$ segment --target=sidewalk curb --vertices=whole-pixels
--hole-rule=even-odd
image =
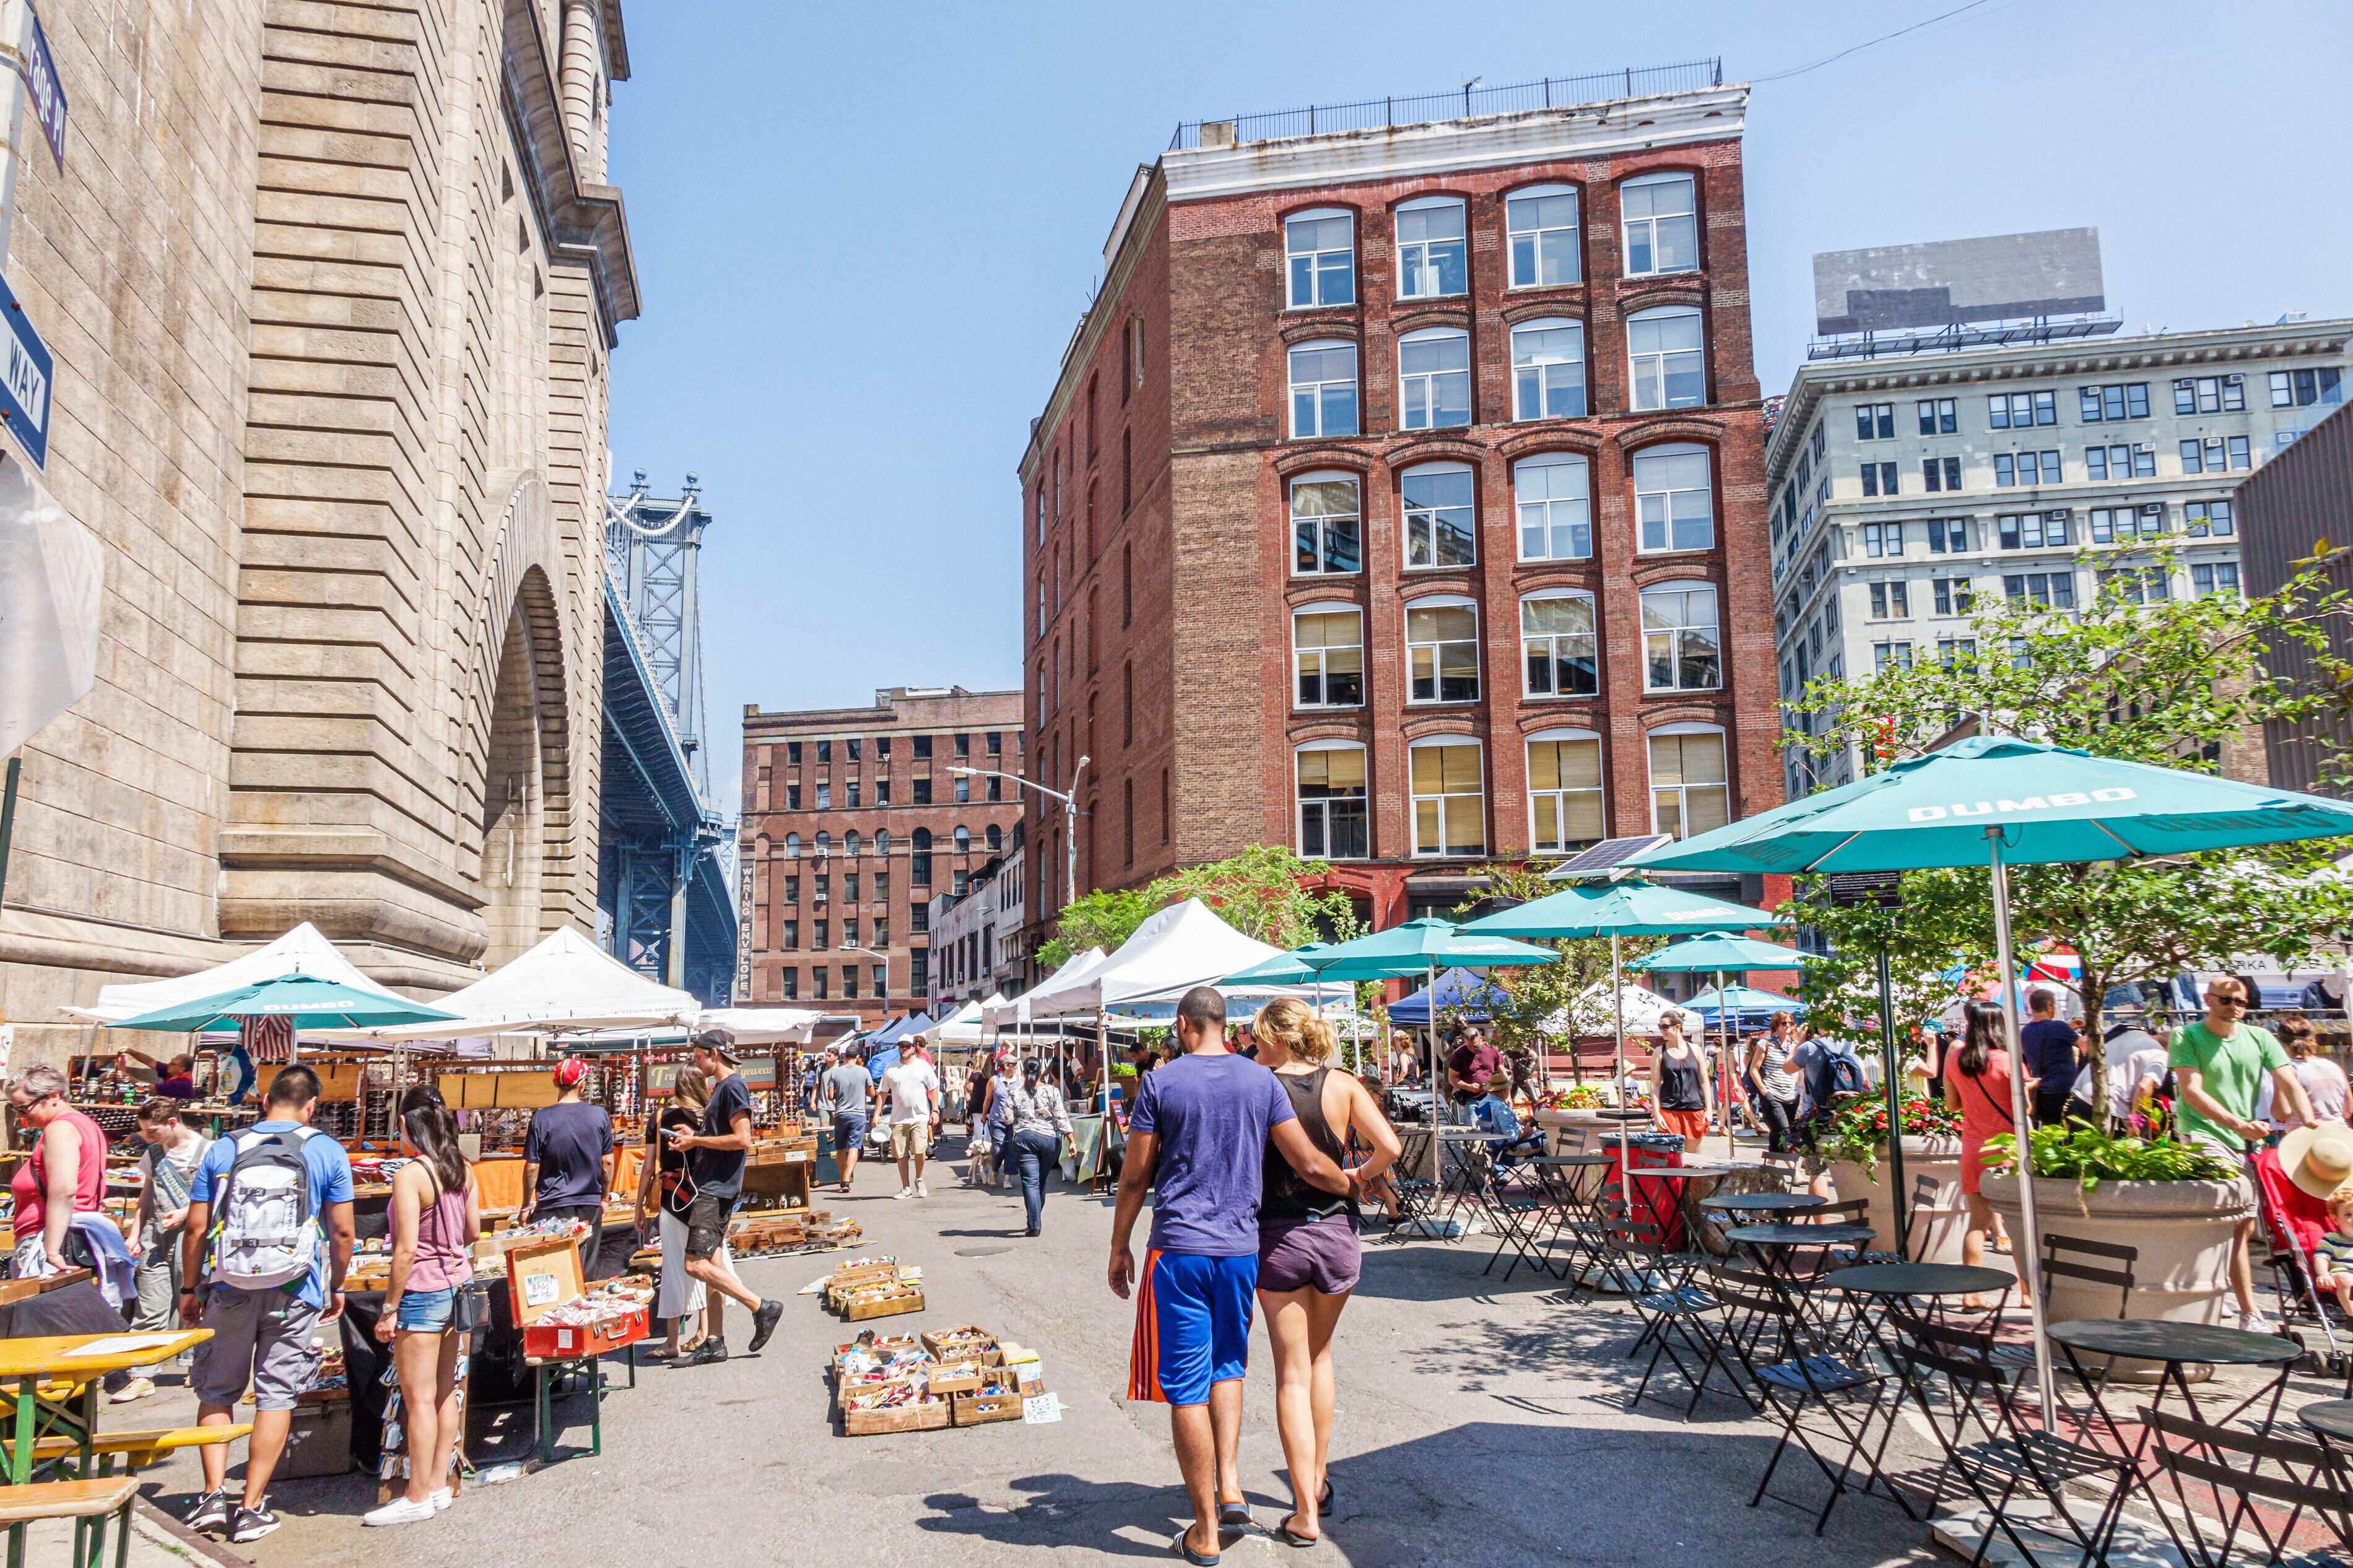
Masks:
[[[222,1543],[192,1530],[142,1495],[133,1500],[132,1519],[139,1531],[163,1543],[184,1550],[200,1563],[217,1568],[251,1568],[251,1559],[228,1552]]]

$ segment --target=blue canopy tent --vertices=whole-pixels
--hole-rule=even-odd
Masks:
[[[1440,973],[1434,984],[1387,1005],[1387,1016],[1393,1026],[1427,1027],[1432,1021],[1433,1005],[1451,1016],[1482,1023],[1489,1020],[1493,1007],[1505,999],[1498,987],[1466,970],[1456,966]]]
[[[871,1051],[865,1065],[876,1082],[900,1059],[899,1041],[932,1026],[934,1021],[926,1014],[918,1013],[893,1022],[870,1036],[867,1042]]]
[[[1703,991],[1682,1005],[1700,1014],[1710,1027],[1723,1027],[1727,1013],[1732,1027],[1746,1029],[1766,1027],[1775,1013],[1798,1011],[1799,1005],[1784,995],[1744,985],[1726,985],[1720,994],[1715,986]]]

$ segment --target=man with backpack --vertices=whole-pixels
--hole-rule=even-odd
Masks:
[[[315,1374],[320,1358],[312,1339],[320,1323],[340,1319],[353,1240],[353,1181],[348,1158],[336,1140],[310,1127],[322,1090],[313,1070],[297,1064],[279,1070],[269,1088],[263,1121],[208,1148],[191,1184],[185,1225],[182,1321],[210,1330],[213,1337],[196,1348],[190,1383],[199,1400],[199,1426],[227,1426],[249,1384],[256,1399],[242,1500],[233,1504],[227,1490],[227,1447],[215,1443],[199,1449],[206,1490],[185,1521],[195,1531],[226,1529],[232,1542],[250,1542],[276,1530],[280,1521],[265,1507],[269,1483],[287,1443],[292,1410]]]
[[[1810,1151],[1820,1132],[1838,1109],[1854,1098],[1870,1092],[1870,1084],[1859,1055],[1852,1042],[1823,1037],[1808,1026],[1800,1026],[1805,1037],[1791,1055],[1791,1065],[1798,1072],[1803,1096],[1798,1121],[1797,1140]]]

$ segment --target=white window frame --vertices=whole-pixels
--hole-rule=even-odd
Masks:
[[[1555,802],[1556,824],[1565,823],[1569,796],[1590,794],[1598,798],[1601,812],[1601,837],[1609,837],[1608,772],[1601,734],[1588,728],[1555,727],[1524,736],[1524,760],[1526,763],[1529,840],[1532,855],[1565,856],[1572,852],[1564,844],[1549,848],[1542,844],[1536,823],[1536,807],[1540,795],[1551,796]],[[1527,749],[1538,745],[1562,742],[1589,742],[1595,746],[1597,761],[1601,762],[1598,784],[1590,789],[1563,787],[1539,793],[1535,784],[1535,769],[1527,758]]]
[[[1286,499],[1291,510],[1291,575],[1297,577],[1356,576],[1363,572],[1365,538],[1362,476],[1349,470],[1324,469],[1293,475],[1286,482]],[[1312,571],[1300,568],[1298,540],[1302,514],[1297,510],[1298,488],[1303,485],[1345,482],[1356,492],[1356,566],[1340,570],[1324,565]],[[1318,561],[1330,561],[1329,534],[1330,519],[1315,514]]]
[[[1469,232],[1467,203],[1461,197],[1440,195],[1419,198],[1398,205],[1393,216],[1398,300],[1414,300],[1465,297],[1469,292]],[[1438,279],[1437,269],[1428,260],[1430,247],[1448,244],[1447,240],[1408,240],[1402,234],[1408,214],[1433,212],[1451,208],[1455,213],[1461,230],[1451,242],[1459,247],[1462,288],[1447,291],[1434,287],[1427,291],[1409,289],[1409,283],[1425,278],[1435,285]],[[1418,264],[1409,262],[1409,247],[1420,251],[1421,258]]]
[[[1718,738],[1724,760],[1725,781],[1719,784],[1703,784],[1695,787],[1723,789],[1725,821],[1732,820],[1729,774],[1731,771],[1729,740],[1723,726],[1700,721],[1685,721],[1657,726],[1644,732],[1645,783],[1650,795],[1651,832],[1658,833],[1671,831],[1659,826],[1659,795],[1662,787],[1656,783],[1651,744],[1654,738],[1710,734]],[[1685,783],[1666,786],[1677,794],[1677,815],[1679,823],[1689,824],[1688,795],[1693,786]]]
[[[1624,277],[1679,276],[1698,271],[1700,268],[1695,175],[1687,171],[1671,171],[1623,180],[1619,185]],[[1650,215],[1638,217],[1626,216],[1626,192],[1639,188],[1657,188],[1679,184],[1690,194],[1689,210],[1681,214]],[[1689,266],[1664,268],[1655,265],[1659,256],[1658,226],[1662,219],[1682,218],[1690,226],[1691,258]],[[1635,239],[1638,229],[1648,235],[1651,259],[1655,264],[1646,268],[1636,266],[1634,256]]]
[[[1294,747],[1293,786],[1293,824],[1299,852],[1303,858],[1345,860],[1370,858],[1372,847],[1371,833],[1369,758],[1365,743],[1353,741],[1331,740],[1306,742]],[[1324,850],[1312,854],[1307,847],[1307,803],[1301,794],[1300,759],[1308,752],[1356,752],[1365,765],[1366,793],[1362,800],[1365,813],[1365,852],[1361,855],[1342,856],[1330,852],[1333,837],[1329,807],[1326,802],[1314,803],[1323,809]]]
[[[1358,709],[1365,705],[1363,691],[1366,680],[1366,621],[1362,606],[1347,601],[1318,601],[1292,607],[1292,644],[1293,660],[1292,707],[1296,711]],[[1310,703],[1301,698],[1304,653],[1298,637],[1301,618],[1307,616],[1331,616],[1344,613],[1356,617],[1359,697],[1353,702],[1335,702],[1329,700],[1331,673],[1328,668],[1319,668],[1317,679],[1325,691],[1325,700]],[[1320,657],[1327,654],[1339,645],[1326,645],[1314,650]]]
[[[1468,428],[1473,417],[1470,338],[1468,331],[1452,327],[1432,327],[1407,333],[1398,339],[1398,415],[1399,430]],[[1445,342],[1459,343],[1461,351],[1461,366],[1409,372],[1407,362],[1409,348],[1430,346]],[[1461,376],[1462,391],[1461,405],[1463,416],[1459,423],[1437,424],[1439,391],[1441,379]],[[1423,405],[1422,422],[1415,423],[1411,408],[1418,392]]]
[[[1722,592],[1715,584],[1701,578],[1646,584],[1638,594],[1638,613],[1641,617],[1642,675],[1646,693],[1721,690],[1723,687],[1724,661]],[[1715,651],[1715,679],[1708,685],[1687,685],[1681,682],[1686,659],[1695,657],[1685,652],[1684,638],[1703,629],[1700,623],[1678,620],[1672,626],[1654,628],[1650,623],[1652,595],[1686,595],[1703,591],[1708,594],[1714,615],[1706,631]],[[1653,638],[1664,638],[1675,679],[1666,685],[1652,684]]]
[[[1585,337],[1581,321],[1565,318],[1540,318],[1512,324],[1509,334],[1513,387],[1513,416],[1515,423],[1556,418],[1582,418],[1590,411],[1586,375]],[[1565,331],[1574,334],[1576,352],[1574,360],[1523,358],[1522,336],[1541,331]],[[1575,365],[1575,409],[1560,415],[1547,412],[1554,366]],[[1533,383],[1537,393],[1533,408],[1525,395]]]
[[[1550,451],[1519,458],[1513,466],[1514,524],[1519,560],[1524,562],[1590,560],[1593,554],[1591,464],[1583,454]],[[1574,472],[1583,495],[1528,497],[1522,492],[1522,477],[1533,471],[1549,474],[1564,470]],[[1532,530],[1540,532],[1546,553],[1529,553],[1529,539]],[[1570,553],[1549,553],[1563,531],[1569,534]],[[1580,531],[1584,548],[1580,552],[1575,549]]]
[[[1582,589],[1549,588],[1531,591],[1520,596],[1520,660],[1524,696],[1532,701],[1589,700],[1599,698],[1599,621],[1594,595]],[[1566,600],[1583,602],[1592,629],[1585,635],[1589,646],[1588,650],[1594,671],[1595,690],[1588,692],[1534,690],[1531,676],[1531,650],[1534,641],[1551,645],[1546,656],[1548,664],[1556,668],[1559,658],[1559,641],[1577,634],[1542,633],[1532,637],[1526,626],[1527,606],[1533,604]]]
[[[1630,408],[1639,412],[1707,405],[1705,324],[1704,313],[1697,307],[1671,304],[1634,312],[1626,319]],[[1635,340],[1639,327],[1664,322],[1689,321],[1697,336],[1696,344],[1648,351],[1638,350]],[[1687,356],[1697,363],[1699,396],[1683,401],[1671,400],[1667,392],[1671,363]],[[1654,401],[1645,401],[1646,375]]]
[[[1476,471],[1469,465],[1457,462],[1419,464],[1398,474],[1398,495],[1402,569],[1412,572],[1465,570],[1477,566],[1478,544],[1478,489]],[[1451,507],[1433,509],[1413,503],[1407,495],[1407,487],[1416,479],[1440,476],[1459,476],[1469,480],[1470,494],[1467,534],[1471,547],[1471,559],[1466,562],[1443,562],[1439,559],[1438,514],[1454,510]],[[1418,526],[1427,545],[1427,560],[1416,562],[1415,552]]]
[[[1427,595],[1403,603],[1407,674],[1407,705],[1419,707],[1473,704],[1481,700],[1483,691],[1483,661],[1482,654],[1479,607],[1476,600],[1458,595]],[[1416,643],[1412,628],[1413,616],[1419,611],[1456,608],[1470,610],[1472,619],[1472,675],[1476,689],[1469,696],[1448,698],[1443,693],[1444,670],[1440,650],[1453,644],[1454,639]],[[1431,696],[1423,699],[1413,696],[1415,650],[1424,648],[1431,650]]]
[[[1409,744],[1407,761],[1409,858],[1419,859],[1437,859],[1484,856],[1487,843],[1484,815],[1486,787],[1483,747],[1476,736],[1467,734],[1451,734],[1419,738]],[[1472,748],[1480,770],[1476,791],[1469,795],[1440,793],[1432,796],[1414,794],[1413,753],[1425,749],[1464,746]],[[1451,854],[1444,842],[1449,811],[1442,802],[1474,799],[1479,816],[1479,844],[1463,854]],[[1424,850],[1419,840],[1419,805],[1426,800],[1439,802],[1439,846],[1434,849]]]
[[[1290,431],[1292,439],[1311,439],[1355,436],[1361,432],[1363,423],[1361,388],[1361,354],[1357,343],[1348,339],[1319,339],[1290,345],[1285,354]],[[1296,359],[1302,353],[1345,348],[1350,355],[1351,372],[1345,384],[1349,388],[1355,427],[1345,431],[1324,429],[1324,389],[1344,384],[1338,380],[1298,381]],[[1315,389],[1316,428],[1310,430],[1301,428],[1299,422],[1299,395],[1303,387]]]
[[[1287,310],[1296,310],[1351,306],[1356,302],[1356,268],[1355,239],[1356,212],[1346,207],[1322,207],[1286,215],[1283,220]],[[1293,227],[1294,224],[1326,221],[1338,219],[1347,224],[1347,244],[1341,251],[1318,247],[1303,251],[1294,247]],[[1347,268],[1347,298],[1340,300],[1323,299],[1324,258],[1335,255],[1345,255]],[[1295,265],[1303,257],[1309,261],[1309,300],[1297,298]]]
[[[1630,456],[1629,473],[1634,483],[1638,553],[1653,554],[1698,552],[1714,549],[1715,543],[1713,486],[1713,450],[1696,443],[1672,443],[1638,449]],[[1707,483],[1696,490],[1672,487],[1647,490],[1642,488],[1643,467],[1650,459],[1699,456],[1706,465]],[[1701,544],[1674,544],[1674,497],[1694,494],[1704,497],[1706,505],[1707,538]],[[1654,545],[1647,538],[1649,522],[1644,514],[1645,496],[1665,497],[1660,542]]]
[[[1507,289],[1517,289],[1564,287],[1582,282],[1581,234],[1581,195],[1576,186],[1561,184],[1547,184],[1505,192]],[[1549,282],[1522,277],[1519,266],[1519,241],[1527,237],[1533,268],[1540,273],[1545,237],[1567,234],[1569,276]],[[1571,220],[1566,226],[1541,224],[1522,228],[1514,221],[1513,204],[1564,196],[1570,201]]]

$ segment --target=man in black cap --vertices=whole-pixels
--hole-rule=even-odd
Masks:
[[[673,1365],[702,1365],[726,1360],[728,1353],[723,1338],[723,1300],[732,1298],[753,1310],[754,1329],[748,1349],[757,1353],[772,1335],[784,1310],[782,1301],[759,1298],[742,1283],[723,1253],[729,1221],[741,1201],[744,1172],[751,1142],[752,1116],[749,1092],[737,1070],[738,1056],[733,1036],[722,1028],[698,1033],[692,1043],[694,1064],[712,1081],[712,1094],[696,1133],[675,1128],[669,1134],[673,1151],[692,1151],[688,1171],[695,1192],[686,1216],[685,1272],[706,1287],[708,1336],[702,1345]]]

